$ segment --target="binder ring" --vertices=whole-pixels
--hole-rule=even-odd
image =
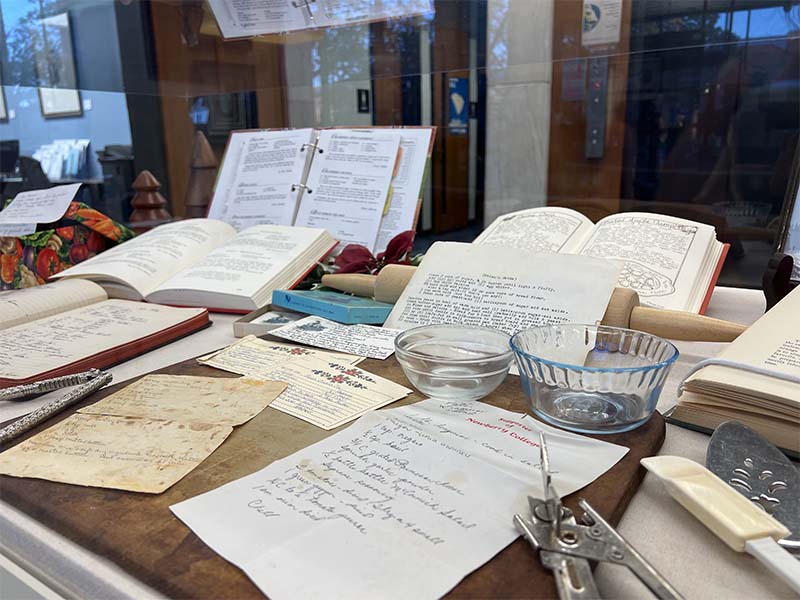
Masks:
[[[291,191],[295,191],[299,188],[304,190],[305,191],[309,194],[313,193],[313,190],[306,185],[301,183],[297,183],[299,184],[292,184],[291,189]]]
[[[317,143],[309,143],[305,144],[302,144],[300,150],[302,152],[306,150],[306,148],[314,148],[316,149],[318,153],[322,154],[324,151],[323,149],[319,147]]]
[[[301,2],[297,2],[296,0],[292,0],[292,6],[295,8],[303,8],[306,10],[308,17],[311,22],[315,22],[314,14],[311,10],[310,5],[317,0],[304,0]]]

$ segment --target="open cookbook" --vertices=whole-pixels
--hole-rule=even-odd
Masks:
[[[97,282],[111,297],[179,306],[207,307],[211,310],[245,313],[269,304],[273,290],[291,288],[304,278],[338,243],[323,229],[274,225],[255,225],[238,233],[231,225],[214,219],[191,219],[166,224],[55,275],[56,279],[82,278]]]
[[[246,130],[231,132],[207,216],[228,223],[238,230],[263,223],[323,228],[343,244],[360,244],[377,253],[384,250],[393,236],[416,227],[421,195],[436,132],[435,127],[381,128],[383,127],[342,129]]]
[[[750,427],[796,458],[800,456],[800,288],[796,288],[746,330],[717,357],[718,364],[709,364],[688,377],[675,407],[665,414],[670,422],[710,432],[726,420],[736,420]]]
[[[89,280],[69,279],[45,285],[0,293],[0,388],[27,383],[40,379],[71,374],[91,368],[106,368],[192,333],[209,325],[208,311],[201,308],[179,308],[121,300],[109,299],[104,289]]]
[[[541,207],[518,211],[500,216],[475,239],[474,244],[511,247],[541,253],[577,254],[615,260],[623,266],[616,285],[636,290],[642,303],[655,307],[704,314],[729,246],[718,242],[713,226],[665,215],[632,212],[613,215],[594,223],[577,211],[559,207]]]

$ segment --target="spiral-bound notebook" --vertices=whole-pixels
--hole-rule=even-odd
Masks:
[[[427,172],[435,135],[435,127],[417,127],[399,128],[348,128],[277,130],[246,130],[231,132],[207,217],[225,221],[239,230],[254,225],[265,223],[323,228],[343,244],[361,244],[374,252],[383,251],[391,238],[404,231],[416,228],[421,194]]]
[[[432,0],[263,0],[259,1],[229,0],[209,0],[209,4],[222,34],[226,39],[260,35],[283,33],[301,30],[364,23],[433,12]]]

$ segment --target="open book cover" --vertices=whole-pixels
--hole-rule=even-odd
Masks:
[[[90,281],[75,279],[0,293],[0,388],[27,383],[41,379],[72,374],[91,368],[105,368],[137,356],[210,325],[208,311],[200,308],[175,308],[121,300],[110,300],[102,287]]]
[[[352,128],[235,131],[230,134],[207,217],[224,221],[238,230],[258,224],[292,225],[323,228],[343,244],[361,244],[376,253],[384,250],[391,239],[398,234],[416,227],[423,186],[428,172],[436,129],[432,127],[362,127]]]
[[[800,455],[800,288],[797,288],[745,331],[718,356],[717,360],[724,363],[705,366],[689,377],[684,385],[676,407],[668,413],[673,422],[690,424],[711,430],[726,420],[737,420],[749,426],[777,445],[796,456]]]
[[[79,278],[92,280],[104,288],[110,297],[180,306],[206,307],[211,310],[245,313],[270,303],[273,290],[291,288],[301,281],[337,243],[324,229],[270,225],[259,225],[247,228],[238,233],[231,225],[214,219],[191,219],[163,225],[82,263],[57,274],[56,278]]]
[[[718,242],[713,226],[665,215],[632,212],[613,215],[594,223],[577,211],[559,207],[540,207],[519,211],[498,217],[473,243],[477,244],[510,247],[541,253],[579,254],[614,260],[623,266],[617,285],[636,290],[642,303],[655,307],[704,314],[728,251],[728,245]]]
[[[433,12],[432,0],[271,0],[267,3],[242,0],[208,0],[222,36],[227,39],[290,32],[321,27],[328,27],[366,23]]]

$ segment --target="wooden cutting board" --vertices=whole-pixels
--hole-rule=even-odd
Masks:
[[[172,514],[169,506],[244,476],[338,431],[325,431],[269,407],[245,425],[236,428],[226,442],[186,477],[160,496],[0,476],[0,490],[3,500],[82,546],[118,564],[125,571],[169,597],[233,599],[260,598],[264,596],[239,569],[218,556]],[[577,498],[584,497],[610,522],[616,525],[645,474],[638,461],[659,451],[666,433],[663,418],[657,412],[648,423],[631,432],[599,438],[631,448],[629,453],[608,472],[588,486],[564,500],[578,515]],[[489,562],[469,575],[449,595],[454,598],[557,598],[553,577],[541,566],[534,550],[519,538]],[[510,376],[485,402],[512,411],[525,412],[527,405],[518,377]],[[368,360],[358,365],[368,371],[408,385],[393,356],[385,361]],[[226,377],[236,376],[188,361],[161,370],[157,373]],[[78,408],[95,402],[125,384],[100,391],[66,413],[47,422],[47,427],[73,413]],[[423,399],[416,393],[390,406],[407,404]],[[41,426],[18,441],[41,430]]]

